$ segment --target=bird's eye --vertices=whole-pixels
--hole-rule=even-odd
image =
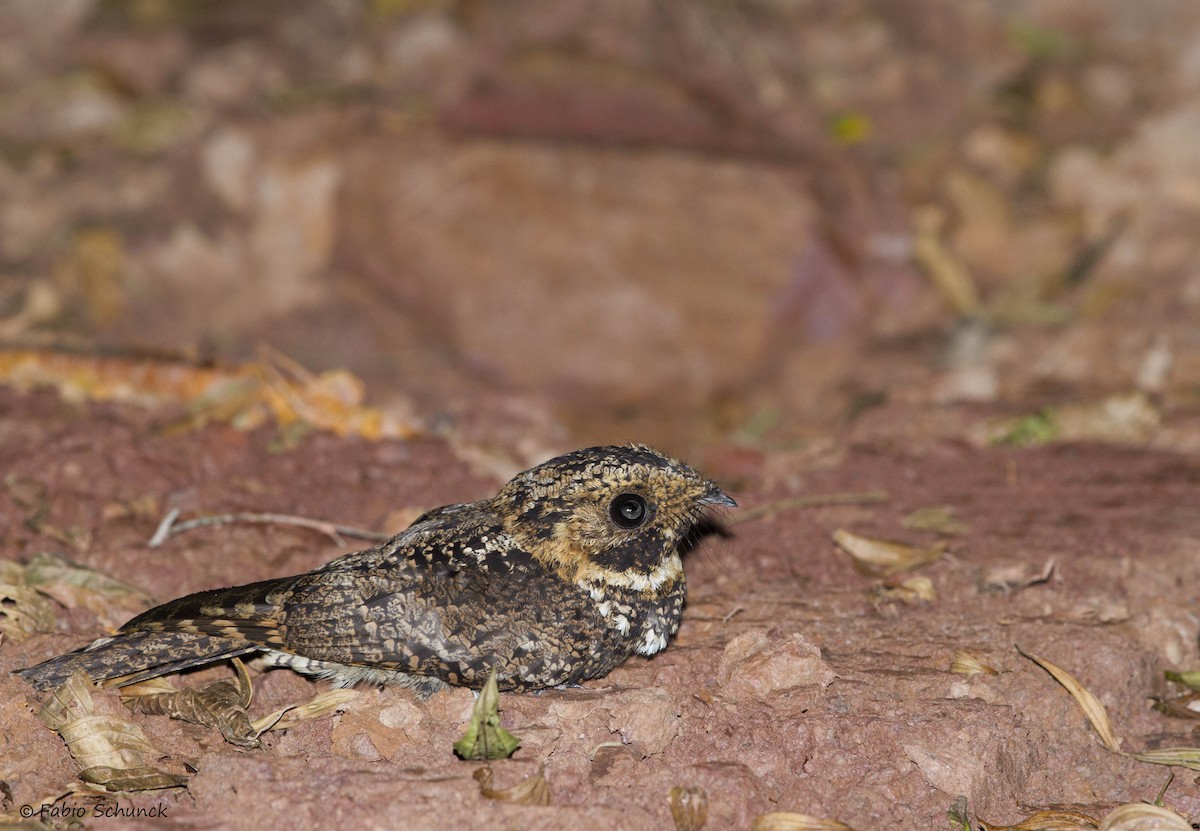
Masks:
[[[645,521],[647,514],[647,508],[645,500],[641,496],[634,494],[621,494],[614,499],[610,507],[610,514],[613,521],[621,528],[630,529],[638,527]]]

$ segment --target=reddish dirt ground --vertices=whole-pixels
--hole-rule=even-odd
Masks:
[[[662,828],[671,822],[666,794],[675,786],[704,789],[711,827],[746,827],[757,814],[785,810],[838,818],[856,828],[937,827],[960,794],[988,821],[1014,821],[1035,808],[1067,803],[1098,817],[1115,803],[1154,798],[1168,772],[1103,750],[1074,702],[1048,675],[1016,652],[1017,645],[1069,669],[1105,704],[1128,750],[1187,745],[1191,725],[1153,712],[1149,699],[1167,692],[1161,670],[1191,665],[1200,617],[1191,591],[1198,572],[1200,464],[1193,456],[1095,446],[982,450],[938,441],[912,453],[858,444],[833,459],[799,460],[767,470],[745,464],[735,490],[745,512],[791,496],[881,491],[889,498],[880,503],[785,509],[740,524],[732,510],[726,534],[711,536],[687,560],[690,590],[684,625],[669,650],[654,659],[638,659],[582,689],[502,696],[503,722],[525,742],[513,760],[493,764],[499,786],[511,785],[545,765],[552,807],[511,806],[483,799],[471,774],[480,766],[452,756],[473,698],[467,690],[444,691],[423,702],[405,690],[366,691],[344,711],[265,736],[263,750],[237,750],[209,729],[157,716],[131,715],[171,763],[195,767],[186,789],[123,797],[115,805],[163,808],[157,827],[290,825],[439,827],[507,823],[527,827]],[[161,600],[188,591],[304,571],[339,553],[321,534],[284,526],[231,526],[190,532],[152,550],[147,544],[161,512],[280,511],[379,528],[390,514],[488,494],[497,484],[477,477],[441,441],[365,442],[314,435],[285,450],[271,450],[272,430],[243,433],[218,425],[175,438],[156,435],[146,412],[119,407],[71,406],[46,393],[0,396],[8,488],[1,493],[4,546],[18,558],[49,550],[135,582]],[[836,528],[920,544],[939,535],[903,529],[901,519],[931,505],[947,507],[964,526],[943,558],[923,569],[937,596],[913,606],[873,595],[879,582],[858,575],[830,540]],[[6,777],[16,805],[35,803],[73,782],[78,771],[61,741],[34,716],[39,698],[23,680],[3,676]],[[61,610],[56,633],[3,644],[0,660],[4,672],[85,642],[104,628],[86,609]],[[309,699],[321,686],[284,670],[257,676],[253,715]],[[1200,812],[1195,785],[1184,775],[1168,790],[1168,803],[1187,815]],[[969,651],[1000,674],[967,676],[949,671],[958,651]],[[1056,566],[1047,581],[1022,588],[1004,584],[1033,576],[1052,558]],[[128,515],[114,508],[148,498],[154,507]],[[53,537],[67,532],[88,542],[72,550]],[[226,673],[216,668],[185,680],[190,685]],[[59,805],[92,806],[96,801],[70,796]],[[43,493],[37,505],[13,496]]]

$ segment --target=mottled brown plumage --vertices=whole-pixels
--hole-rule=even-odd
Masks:
[[[635,653],[651,655],[661,650],[678,627],[686,589],[679,548],[707,505],[735,505],[717,486],[685,465],[642,446],[589,448],[564,455],[517,475],[494,498],[430,510],[399,535],[375,547],[347,555],[307,574],[185,596],[136,616],[115,635],[20,672],[39,689],[58,685],[80,668],[98,681],[121,685],[237,656],[261,653],[267,663],[329,678],[344,687],[360,681],[411,686],[426,694],[447,684],[479,688],[495,668],[501,689],[530,690],[600,678]]]

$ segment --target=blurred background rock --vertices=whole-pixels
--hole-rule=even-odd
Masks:
[[[1200,7],[1195,2],[892,0],[256,0],[7,0],[0,8],[0,338],[9,348],[65,349],[147,361],[146,355],[241,361],[267,344],[315,371],[344,367],[363,380],[374,404],[414,411],[424,424],[531,459],[579,442],[641,440],[701,458],[714,447],[728,469],[764,449],[807,447],[830,433],[882,441],[965,435],[982,414],[1024,413],[1081,401],[1132,401],[1134,425],[1155,425],[1155,441],[1196,449],[1200,379]]]

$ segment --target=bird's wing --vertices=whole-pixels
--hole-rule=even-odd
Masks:
[[[298,578],[289,577],[258,582],[241,586],[197,592],[169,602],[142,613],[121,627],[120,634],[143,632],[181,632],[225,638],[275,647],[281,644],[278,627],[280,603]]]
[[[125,634],[139,632],[180,632],[240,640],[278,649],[285,645],[280,625],[287,600],[300,583],[308,589],[319,588],[327,581],[313,576],[346,570],[370,572],[396,559],[396,552],[409,550],[411,539],[454,522],[455,518],[473,506],[465,504],[445,506],[426,512],[401,534],[375,547],[345,555],[308,574],[267,580],[240,586],[197,592],[155,607],[130,620],[119,631]]]
[[[496,662],[499,656],[521,656],[523,644],[530,644],[550,608],[554,615],[567,613],[572,604],[545,596],[549,587],[561,584],[561,580],[549,580],[546,570],[494,525],[443,535],[434,531],[414,535],[387,560],[346,557],[329,567],[299,578],[285,599],[281,629],[287,651],[313,659],[449,678],[468,676]]]

